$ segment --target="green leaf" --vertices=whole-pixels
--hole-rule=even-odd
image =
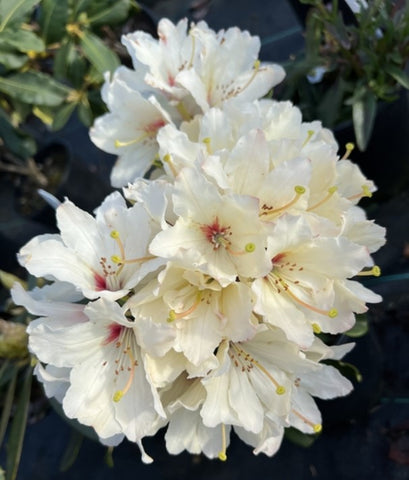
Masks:
[[[15,49],[5,46],[0,46],[0,65],[2,65],[8,70],[15,70],[21,67],[27,62],[28,58],[26,55],[22,54],[16,53]]]
[[[102,40],[92,33],[84,31],[81,37],[81,45],[85,55],[91,63],[101,75],[107,71],[113,72],[120,64],[118,56],[105,45]]]
[[[42,0],[39,20],[42,36],[45,42],[48,44],[60,41],[65,36],[66,32],[65,28],[68,21],[68,15],[69,13],[67,0]]]
[[[3,140],[6,147],[9,151],[18,157],[23,159],[27,158],[31,156],[35,153],[36,149],[36,145],[33,139],[24,134],[10,123],[6,117],[0,114],[0,136]]]
[[[6,431],[8,425],[13,404],[15,389],[17,381],[18,372],[18,368],[13,362],[10,366],[12,373],[11,381],[9,381],[6,393],[3,401],[1,418],[0,421],[0,447],[2,445]]]
[[[67,75],[68,65],[68,60],[70,56],[71,49],[75,49],[73,42],[69,39],[64,39],[59,49],[58,49],[54,58],[54,74],[56,78],[61,80],[66,79]]]
[[[14,47],[17,50],[21,52],[26,52],[30,51],[41,52],[45,50],[45,45],[42,39],[33,32],[21,29],[15,30],[8,29],[0,34],[0,50],[4,46]]]
[[[358,338],[364,335],[368,332],[369,328],[367,317],[365,314],[361,314],[363,315],[357,315],[355,324],[351,329],[344,333],[346,335],[353,338]]]
[[[26,369],[21,390],[20,390],[13,420],[12,419],[7,445],[6,480],[15,480],[21,456],[23,444],[27,421],[32,379],[32,372],[33,368],[31,366]]]
[[[390,75],[402,86],[407,89],[409,89],[409,75],[406,74],[405,71],[395,66],[390,65],[385,68],[385,71]]]
[[[78,106],[78,116],[80,120],[84,125],[88,127],[92,124],[93,120],[93,116],[92,111],[90,105],[88,101],[82,101]]]
[[[49,76],[40,72],[25,72],[12,75],[5,77],[0,77],[0,90],[14,98],[25,103],[48,106],[56,106],[62,103],[68,94],[70,90],[66,87]]]
[[[53,118],[52,128],[54,131],[59,130],[64,127],[64,126],[68,121],[76,107],[76,103],[72,102],[70,102],[59,107]]]
[[[69,441],[62,458],[60,464],[60,471],[65,472],[73,465],[75,461],[78,456],[83,440],[83,436],[78,430],[71,429]]]
[[[113,454],[114,446],[113,448],[112,446],[107,448],[104,460],[105,460],[106,465],[110,468],[113,468],[114,466]]]
[[[300,431],[292,427],[290,427],[285,429],[285,438],[293,443],[302,447],[310,447],[314,443],[317,438],[319,434],[307,434]]]
[[[94,27],[104,25],[112,25],[121,22],[127,18],[130,6],[130,0],[117,0],[114,2],[110,2],[111,4],[102,9],[97,9],[97,12],[94,14],[90,13],[88,19],[89,23]]]
[[[0,0],[0,33],[4,30],[7,25],[17,20],[22,20],[25,14],[31,10],[32,10],[34,6],[38,4],[40,0]]]
[[[376,105],[377,101],[375,95],[369,90],[365,89],[362,94],[355,98],[352,105],[353,121],[355,135],[358,147],[361,151],[365,151],[371,136],[373,129],[376,113]]]
[[[347,378],[352,381],[356,381],[360,383],[362,380],[362,375],[358,368],[354,365],[343,361],[335,360],[324,360],[324,364],[330,365],[337,369],[341,374]]]

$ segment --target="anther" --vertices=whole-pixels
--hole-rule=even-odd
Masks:
[[[284,288],[286,292],[291,298],[304,307],[310,310],[320,314],[325,315],[331,318],[335,318],[338,314],[337,308],[333,308],[329,310],[319,309],[321,308],[316,307],[305,302],[299,298],[289,289],[287,284],[280,278],[280,282],[282,283]]]
[[[254,243],[250,242],[245,245],[245,251],[249,253],[251,253],[255,251],[256,247],[256,245]]]
[[[321,329],[319,325],[316,323],[312,323],[312,327],[313,331],[315,334],[319,334],[321,333]]]
[[[360,276],[369,276],[374,275],[372,276],[379,277],[381,274],[381,270],[379,266],[376,265],[371,268],[372,269],[360,271],[357,275]]]
[[[348,200],[352,200],[359,199],[365,197],[371,198],[372,197],[372,193],[369,189],[368,185],[362,185],[362,191],[359,193],[346,198],[348,198]]]
[[[169,311],[169,316],[168,314],[167,322],[170,323],[176,320],[177,319],[183,318],[187,316],[193,312],[199,305],[202,298],[202,295],[200,291],[196,294],[196,299],[192,306],[186,310],[181,312],[177,313],[173,309]]]
[[[342,158],[340,159],[344,160],[348,158],[350,154],[354,149],[355,147],[354,143],[350,142],[345,145],[346,150]]]
[[[219,460],[224,461],[228,460],[227,459],[226,450],[227,446],[226,435],[226,429],[224,424],[221,424],[222,432],[222,446],[221,450],[218,455]]]
[[[140,142],[149,136],[149,133],[145,133],[140,136],[134,139],[127,141],[121,141],[118,139],[115,140],[114,145],[117,148],[121,148],[130,146]]]
[[[173,162],[170,154],[168,152],[163,158],[163,162],[164,162],[169,165],[169,167],[172,173],[175,177],[177,176],[177,172],[175,166]]]
[[[285,394],[286,392],[286,390],[284,386],[280,385],[276,388],[276,394],[281,395]]]
[[[329,200],[338,189],[338,187],[337,186],[333,186],[328,189],[327,194],[324,198],[315,204],[311,206],[306,210],[309,211],[313,210],[317,208]]]
[[[311,139],[315,132],[313,131],[315,130],[308,130],[307,133],[307,137],[303,144],[301,148],[302,148],[308,144],[308,143]]]
[[[320,424],[315,424],[313,427],[314,432],[316,433],[320,433],[322,430],[322,425]]]
[[[269,216],[285,210],[289,208],[295,204],[298,200],[306,191],[305,187],[304,187],[300,185],[296,185],[294,188],[295,194],[294,198],[291,201],[284,205],[275,209],[272,209],[261,213],[260,216]]]
[[[207,152],[210,155],[212,153],[211,150],[211,138],[209,137],[207,137],[202,139],[202,142],[205,144]]]

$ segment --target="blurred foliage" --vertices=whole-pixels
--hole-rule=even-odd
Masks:
[[[306,19],[305,51],[286,65],[287,75],[283,96],[292,100],[301,108],[305,120],[309,121],[319,118],[327,128],[331,128],[352,118],[357,143],[360,150],[365,150],[370,138],[379,101],[389,102],[397,99],[402,88],[409,89],[409,77],[405,71],[409,64],[409,2],[402,0],[374,0],[368,3],[368,8],[364,8],[353,16],[353,23],[346,24],[338,4],[338,0],[334,0],[326,5],[323,0],[300,0],[300,2],[311,6]]]
[[[92,124],[95,117],[100,115],[106,110],[99,93],[106,72],[112,72],[122,63],[119,57],[127,52],[120,42],[121,33],[125,32],[131,19],[142,13],[141,7],[133,0],[0,0],[0,171],[34,178],[39,186],[45,186],[45,181],[31,159],[37,150],[36,141],[25,126],[35,116],[47,129],[60,130],[74,113],[87,127]]]

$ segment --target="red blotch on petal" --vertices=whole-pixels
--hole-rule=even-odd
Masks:
[[[107,337],[104,342],[105,345],[113,342],[117,340],[119,337],[121,333],[124,328],[123,326],[116,323],[112,323],[107,327],[109,332]]]
[[[94,274],[95,288],[97,291],[106,290],[107,288],[106,282],[106,278],[96,273]]]

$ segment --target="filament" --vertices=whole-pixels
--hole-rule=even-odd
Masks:
[[[186,310],[178,313],[176,313],[174,309],[170,310],[167,320],[169,323],[181,318],[183,318],[194,312],[201,302],[202,296],[201,292],[197,292],[196,299],[192,306]]]
[[[354,149],[355,147],[354,143],[350,142],[345,145],[346,150],[341,160],[344,160],[348,158],[350,154]]]
[[[261,213],[260,216],[269,216],[285,210],[289,208],[295,204],[298,200],[305,192],[306,191],[304,187],[299,185],[298,185],[294,187],[295,195],[291,201],[284,205],[275,209],[268,210]]]
[[[309,420],[298,411],[294,409],[292,409],[292,413],[293,413],[297,416],[306,424],[312,427],[314,433],[318,433],[322,431],[322,425],[320,424],[315,424]]]
[[[221,461],[225,461],[227,460],[226,449],[227,442],[226,439],[226,431],[225,424],[221,424],[222,434],[222,447],[220,453],[219,451],[218,457]]]
[[[376,265],[371,268],[371,269],[362,271],[357,274],[359,276],[372,276],[379,277],[381,274],[381,270],[379,266]]]
[[[338,188],[335,186],[329,187],[327,195],[321,200],[307,209],[307,211],[311,211],[319,207],[330,199],[337,190]]]

